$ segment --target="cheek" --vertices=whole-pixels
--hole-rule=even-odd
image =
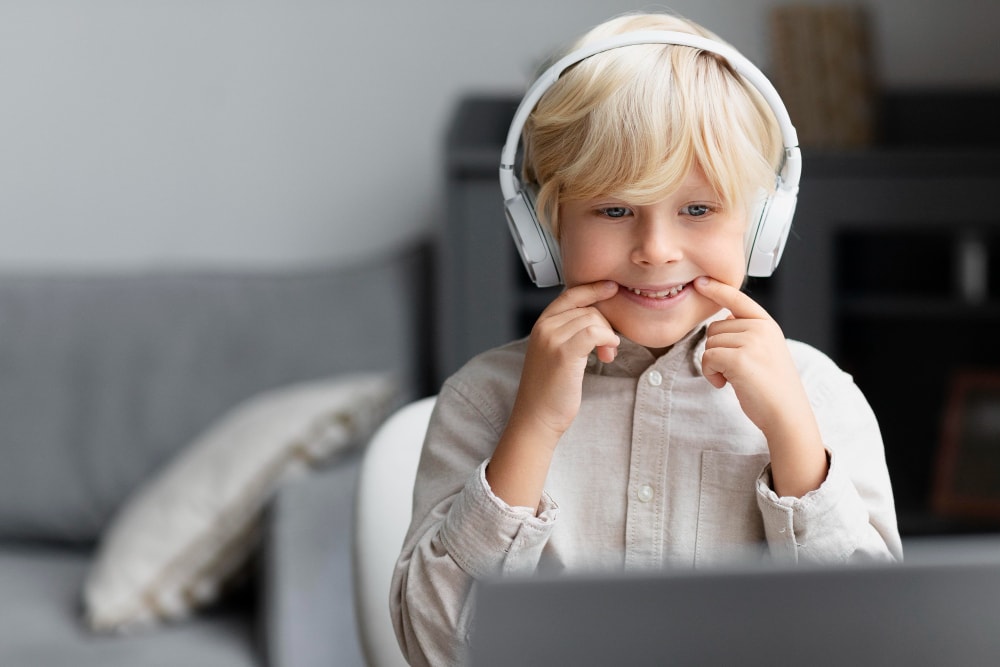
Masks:
[[[722,238],[718,239],[710,253],[706,257],[706,269],[710,268],[714,278],[738,288],[742,286],[746,276],[746,258],[744,236],[742,230],[735,230]]]
[[[741,252],[736,260],[730,265],[726,271],[720,272],[720,275],[713,277],[737,289],[741,289],[747,278],[745,260],[744,256]]]
[[[747,264],[746,239],[746,223],[741,220],[734,223],[725,237],[724,247],[719,247],[720,257],[724,254],[731,275],[737,276],[737,282],[741,281],[746,272]]]
[[[561,240],[559,244],[565,281],[568,287],[580,284],[592,282],[605,278],[611,255],[606,246],[599,243],[593,243],[584,238],[573,237]]]

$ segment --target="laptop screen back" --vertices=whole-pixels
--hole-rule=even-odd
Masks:
[[[904,564],[839,567],[762,568],[722,571],[518,579],[480,583],[477,594],[477,613],[472,639],[471,664],[475,667],[618,665],[1000,665],[1000,540],[989,539],[913,545]]]

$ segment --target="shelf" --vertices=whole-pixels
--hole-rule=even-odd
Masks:
[[[897,520],[901,533],[909,537],[952,535],[972,535],[1000,533],[1000,522],[994,521],[979,521],[956,519],[940,516],[928,511],[906,511],[898,513]]]
[[[939,297],[869,296],[839,297],[836,306],[839,316],[850,317],[931,320],[949,319],[991,321],[1000,321],[1000,301],[995,300],[977,304],[964,303],[955,299]]]

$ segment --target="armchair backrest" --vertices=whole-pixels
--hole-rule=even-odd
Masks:
[[[374,435],[365,453],[359,474],[354,541],[355,594],[361,643],[369,665],[374,667],[407,666],[400,651],[391,622],[389,608],[390,586],[393,571],[411,520],[413,488],[423,442],[436,397],[428,397],[407,405],[389,417]]]

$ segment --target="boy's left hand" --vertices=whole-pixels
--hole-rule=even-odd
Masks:
[[[780,431],[792,420],[812,417],[809,403],[783,333],[778,325],[765,309],[737,288],[714,279],[703,276],[693,281],[697,292],[732,312],[729,318],[711,323],[707,331],[706,349],[702,363],[704,375],[713,386],[721,389],[727,382],[733,386],[742,409],[752,422],[767,435],[774,431]]]

